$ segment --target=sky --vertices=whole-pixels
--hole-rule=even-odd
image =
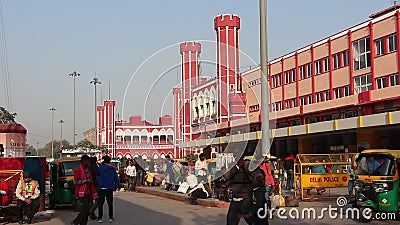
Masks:
[[[213,28],[213,18],[220,14],[236,14],[241,17],[240,42],[242,72],[259,63],[259,1],[243,0],[206,0],[136,1],[128,0],[112,1],[108,0],[66,1],[40,0],[31,1],[13,0],[0,0],[2,6],[4,30],[0,30],[4,36],[7,50],[7,62],[0,56],[2,66],[7,64],[11,95],[11,105],[8,109],[18,114],[16,121],[24,125],[28,130],[27,143],[39,148],[51,140],[52,132],[51,107],[57,108],[54,112],[53,134],[55,139],[61,139],[61,127],[58,121],[64,120],[62,137],[72,142],[73,132],[73,78],[67,75],[75,70],[81,74],[76,79],[76,141],[82,140],[84,131],[94,126],[94,87],[90,82],[96,75],[103,84],[97,86],[97,103],[99,104],[110,95],[111,99],[116,100],[116,113],[121,120],[128,120],[129,116],[141,114],[144,119],[156,123],[162,114],[172,114],[172,87],[179,85],[179,43],[191,40],[201,40],[203,65],[202,74],[211,78],[215,73],[215,32]],[[268,49],[269,59],[273,59],[367,20],[369,15],[392,5],[394,1],[386,0],[337,0],[333,1],[301,0],[269,0],[268,5]],[[0,66],[0,106],[6,106],[4,86],[4,69]]]

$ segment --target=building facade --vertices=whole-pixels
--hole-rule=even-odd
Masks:
[[[27,130],[20,124],[0,124],[0,157],[25,157],[26,155],[26,138]]]
[[[399,76],[400,58],[400,39],[398,38],[400,29],[400,6],[397,5],[371,15],[369,20],[268,62],[270,97],[270,118],[271,136],[274,140],[271,150],[272,154],[285,155],[299,152],[306,153],[325,153],[351,151],[356,151],[360,146],[370,148],[400,148],[398,141],[400,137],[400,94]],[[217,33],[217,68],[216,77],[194,86],[190,86],[192,98],[190,102],[191,115],[184,115],[191,118],[191,135],[179,144],[180,153],[197,152],[209,148],[213,152],[223,152],[227,142],[248,142],[247,147],[254,150],[260,137],[261,123],[261,72],[259,67],[245,72],[239,72],[238,43],[238,31],[240,27],[239,16],[222,15],[215,18],[214,22]],[[181,111],[176,111],[178,118],[182,117]],[[183,70],[186,62],[183,57]],[[207,121],[212,119],[213,123]]]
[[[138,157],[142,157],[144,159],[152,159],[165,158],[166,155],[174,156],[176,153],[174,143],[174,126],[171,116],[167,115],[160,117],[157,124],[142,120],[141,116],[131,116],[128,122],[119,121],[115,121],[115,101],[110,100],[106,100],[103,105],[97,107],[98,117],[97,125],[98,133],[98,145],[107,147],[109,154],[114,158],[121,158],[125,157],[131,159]]]

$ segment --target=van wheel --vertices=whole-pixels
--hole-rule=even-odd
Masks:
[[[371,221],[373,217],[374,213],[374,210],[372,208],[368,207],[361,207],[360,210],[360,219],[362,223],[367,223]]]

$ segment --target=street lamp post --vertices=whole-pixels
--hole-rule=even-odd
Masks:
[[[57,110],[53,107],[49,109],[51,112],[51,134],[52,132],[51,139],[52,137],[51,144],[51,153],[53,160],[54,158],[54,125],[53,127],[54,121],[54,111],[55,111]]]
[[[97,145],[97,109],[96,111],[97,103],[97,84],[101,85],[101,82],[98,77],[94,77],[92,81],[89,81],[91,82],[89,83],[94,85],[94,116],[95,114],[94,119],[95,135],[95,145]]]
[[[267,35],[267,11],[266,13],[267,7],[267,0],[260,0],[260,43],[260,49],[261,71],[261,106],[262,112],[261,110],[262,120],[262,138],[261,143],[262,153],[264,156],[270,153],[270,136],[269,131],[270,133],[269,122],[269,101],[270,95],[268,85],[268,71],[267,67],[268,61]]]
[[[63,128],[63,123],[65,123],[65,121],[61,119],[61,120],[57,122],[59,123],[61,128],[60,135],[60,151],[62,151],[63,143],[63,134],[62,136]]]
[[[75,126],[75,109],[76,111],[75,104],[75,83],[76,77],[80,76],[80,74],[78,72],[74,71],[68,75],[73,77],[73,145],[75,145],[75,137],[76,133]]]

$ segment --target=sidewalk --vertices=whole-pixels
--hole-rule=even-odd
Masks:
[[[184,202],[188,202],[188,194],[179,193],[175,191],[169,191],[163,190],[159,187],[158,186],[152,187],[148,187],[143,186],[139,187],[136,187],[136,191],[142,193],[144,193],[158,196],[175,200]],[[206,199],[199,199],[197,200],[198,204],[207,207],[228,208],[230,203],[228,202],[221,201],[217,199],[212,198],[208,198]]]

